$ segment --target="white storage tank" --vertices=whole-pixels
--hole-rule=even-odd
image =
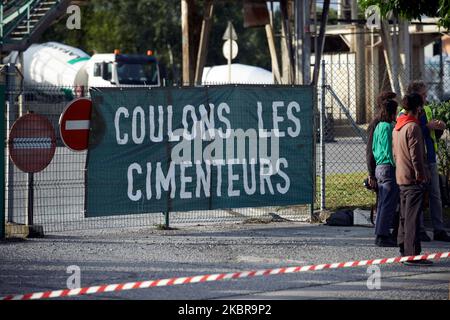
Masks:
[[[254,66],[241,64],[231,64],[231,83],[236,84],[274,84],[272,72],[262,68]],[[205,67],[203,72],[202,81],[204,85],[213,85],[215,84],[220,85],[229,84],[229,69],[228,65],[218,65],[220,66]]]

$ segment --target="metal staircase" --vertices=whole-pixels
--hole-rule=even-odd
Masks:
[[[72,0],[11,0],[9,1],[3,1],[0,5],[0,52],[7,52],[15,50],[22,51],[26,49],[32,43],[57,19],[64,14],[71,1]]]

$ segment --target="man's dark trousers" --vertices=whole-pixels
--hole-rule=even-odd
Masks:
[[[420,217],[423,207],[423,199],[425,188],[423,185],[400,185],[400,219],[398,235],[398,242],[401,254],[405,256],[419,255],[421,251],[421,246],[419,234],[420,228]]]

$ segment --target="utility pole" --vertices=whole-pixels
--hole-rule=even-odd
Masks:
[[[326,27],[328,19],[330,3],[330,0],[325,0],[323,5],[321,17],[320,29],[318,37],[316,41],[317,44],[315,50],[315,63],[314,67],[312,84],[317,86],[319,74],[319,70],[321,63],[325,40],[325,35]],[[321,65],[324,66],[324,64]]]
[[[356,123],[366,123],[366,74],[365,70],[366,66],[365,51],[365,41],[364,26],[360,26],[356,20],[358,20],[358,5],[357,0],[352,0],[351,5],[351,18],[354,22],[353,23],[354,27],[353,29],[355,33],[353,41],[355,55],[356,79]]]
[[[189,15],[192,3],[192,0],[181,0],[181,15],[182,37],[182,79],[183,85],[192,85],[191,78],[191,73],[190,71],[192,62],[190,58],[190,40],[189,19]]]
[[[439,78],[438,91],[438,95],[439,99],[443,99],[444,93],[444,87],[443,83],[444,77],[444,69],[443,50],[443,44],[442,37],[438,40],[439,60]]]
[[[199,48],[198,48],[196,68],[195,77],[195,84],[200,85],[202,81],[203,70],[206,60],[208,49],[208,44],[211,27],[212,22],[213,10],[214,9],[213,0],[207,0],[204,5],[204,13],[201,31]]]
[[[282,20],[281,26],[282,40],[281,46],[282,72],[282,79],[283,83],[288,84],[294,84],[294,64],[292,42],[292,37],[290,23],[290,16],[287,5],[287,0],[282,0],[284,1],[280,1],[281,20]]]
[[[400,48],[400,57],[401,63],[403,67],[402,69],[403,73],[400,78],[403,80],[403,88],[406,88],[411,79],[411,40],[409,31],[409,27],[410,23],[404,19],[399,19],[399,26]]]
[[[310,0],[295,0],[295,40],[296,74],[296,84],[309,84],[311,79],[310,68],[311,45],[310,18]]]
[[[381,35],[384,51],[384,55],[387,69],[391,86],[391,88],[399,97],[402,96],[402,91],[401,84],[399,80],[398,63],[399,65],[398,48],[396,41],[396,35],[395,27],[396,23],[394,23],[392,34],[391,32],[391,28],[388,21],[382,18],[381,22],[380,37]]]
[[[275,44],[275,38],[272,27],[269,23],[265,27],[267,39],[268,41],[269,50],[271,58],[272,70],[275,80],[275,82],[279,84],[281,83],[281,79],[279,66],[278,61]]]

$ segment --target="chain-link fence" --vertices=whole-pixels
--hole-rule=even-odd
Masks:
[[[318,91],[319,111],[322,106],[324,113],[324,147],[317,146],[317,171],[318,179],[324,174],[325,189],[322,190],[320,181],[318,182],[316,207],[320,207],[322,201],[327,209],[334,210],[340,208],[370,208],[375,202],[375,194],[364,188],[363,181],[367,177],[366,152],[367,126],[375,115],[376,98],[382,92],[391,88],[389,75],[386,69],[381,69],[372,65],[360,66],[354,63],[354,54],[327,56],[323,75],[319,82]],[[433,101],[442,101],[450,99],[450,64],[442,66],[437,63],[417,66],[408,71],[404,70],[399,71],[402,89],[406,89],[409,82],[405,79],[424,80],[428,87],[428,100]],[[324,169],[320,170],[323,161]]]
[[[34,174],[32,182],[29,175],[17,169],[7,153],[6,172],[6,218],[9,223],[27,224],[32,207],[33,224],[43,225],[46,232],[51,232],[80,229],[164,225],[170,220],[171,226],[187,223],[254,221],[275,221],[283,219],[309,221],[312,209],[308,206],[274,207],[181,212],[171,212],[168,216],[163,213],[129,215],[95,218],[84,218],[86,152],[74,152],[63,146],[59,131],[59,118],[66,105],[75,95],[86,95],[82,88],[45,88],[27,87],[17,83],[7,88],[6,97],[6,105],[7,133],[18,117],[29,112],[45,116],[51,121],[56,133],[56,149],[54,159],[44,171]],[[315,209],[319,209],[323,200],[327,209],[334,210],[341,208],[368,208],[375,203],[375,195],[363,187],[363,181],[367,176],[367,171],[365,154],[367,125],[374,115],[376,97],[381,92],[390,87],[389,75],[385,69],[379,69],[369,65],[364,67],[364,72],[349,57],[334,59],[325,63],[324,74],[320,79],[318,86],[317,113],[315,126],[317,130],[315,154],[316,170],[316,200]],[[438,63],[413,68],[410,72],[414,79],[423,79],[429,85],[429,96],[431,100],[446,99],[450,89],[450,70],[442,69]],[[322,141],[320,137],[320,109],[324,109],[323,118],[324,128]],[[30,181],[32,185],[32,202],[30,202]]]
[[[152,226],[165,226],[169,224],[174,227],[184,224],[235,222],[244,221],[248,222],[291,221],[309,221],[312,209],[310,205],[274,207],[243,208],[233,209],[230,203],[230,209],[181,212],[136,214],[89,218],[85,217],[86,160],[87,152],[74,152],[65,147],[61,139],[59,127],[59,119],[66,106],[74,97],[89,94],[80,88],[29,87],[20,85],[6,87],[6,100],[7,138],[14,123],[19,117],[30,113],[43,116],[51,122],[56,135],[56,145],[54,158],[45,170],[31,175],[20,170],[12,161],[7,147],[5,148],[6,166],[5,170],[6,174],[6,219],[8,224],[26,224],[31,222],[35,225],[42,225],[45,232],[55,232],[71,230]],[[46,143],[42,141],[30,141],[30,143]]]

